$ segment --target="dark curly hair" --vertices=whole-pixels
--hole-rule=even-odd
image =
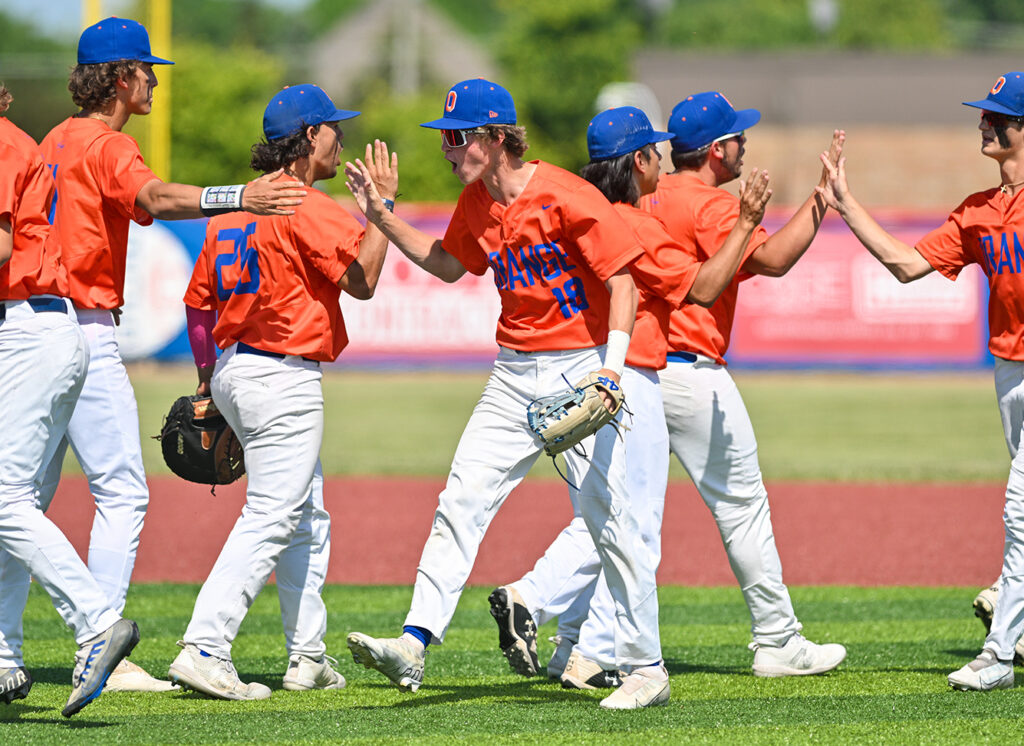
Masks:
[[[298,131],[285,137],[269,141],[264,139],[252,146],[250,166],[255,171],[269,173],[285,167],[299,159],[308,156],[312,149],[312,145],[307,135],[308,125],[304,124]],[[318,132],[321,125],[313,125],[314,132]]]
[[[633,159],[635,151],[617,157],[591,162],[582,167],[580,176],[595,185],[611,203],[622,202],[635,206],[640,199],[640,191],[633,174]],[[649,161],[654,156],[653,145],[646,145],[639,149]]]
[[[0,83],[0,113],[6,112],[13,98],[13,97],[4,84]]]
[[[520,158],[524,155],[529,146],[526,139],[526,130],[523,126],[504,124],[499,125],[485,125],[486,135],[492,142],[498,140],[498,132],[503,133],[505,137],[503,144],[504,149],[511,155]]]
[[[97,111],[116,98],[116,84],[119,79],[126,79],[135,73],[141,63],[134,60],[122,60],[118,61],[94,64],[78,65],[72,71],[69,79],[68,88],[76,105],[85,111]]]

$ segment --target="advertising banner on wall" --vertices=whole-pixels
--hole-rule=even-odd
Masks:
[[[983,274],[976,267],[967,268],[955,284],[935,273],[911,284],[901,284],[864,250],[841,221],[827,218],[810,250],[784,278],[755,277],[742,283],[729,359],[746,367],[977,367],[987,363],[985,310],[987,291]],[[364,365],[487,365],[496,354],[495,327],[500,305],[490,272],[482,277],[469,274],[449,285],[425,273],[391,246],[375,297],[363,302],[343,295],[341,301],[351,342],[338,363]],[[149,227],[131,226],[125,308],[118,336],[124,358],[190,359],[182,298],[205,233],[205,220],[156,223]],[[443,236],[452,206],[401,205],[401,215],[428,234]],[[910,244],[945,219],[945,214],[915,218],[896,215],[882,222],[898,237]],[[779,228],[787,215],[766,219],[769,232]]]

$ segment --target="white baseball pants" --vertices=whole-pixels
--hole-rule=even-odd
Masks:
[[[1024,454],[1021,450],[1021,431],[1024,426],[1024,362],[996,358],[994,371],[996,391],[1004,433],[1011,458],[1010,471],[1006,490],[1004,512],[1005,536],[1003,565],[999,581],[999,595],[994,611],[992,625],[983,647],[993,650],[1000,659],[1008,660],[1014,658],[1014,648],[1024,631]]]
[[[512,583],[539,626],[558,616],[558,635],[576,642],[576,651],[607,669],[616,669],[615,651],[614,605],[592,540],[579,511],[577,494],[570,488],[574,509],[574,519],[555,539],[529,573]],[[621,380],[627,406],[633,414],[623,417],[627,469],[626,473],[627,493],[634,515],[638,521],[651,568],[656,572],[661,556],[661,527],[666,489],[669,453],[668,438],[658,374],[655,370],[626,366]]]
[[[64,433],[83,382],[90,357],[80,327],[66,314],[55,312],[36,313],[26,302],[6,301],[6,320],[0,323],[0,424],[0,552],[0,669],[22,666],[22,616],[28,592],[30,574],[46,590],[64,621],[73,631],[79,645],[110,627],[120,616],[109,607],[105,596],[65,536],[40,510],[35,499],[41,475]]]
[[[40,489],[40,503],[43,510],[47,509],[56,492],[67,447],[69,443],[87,479],[96,505],[88,556],[88,567],[116,612],[123,612],[149,498],[148,488],[143,467],[138,411],[133,389],[118,350],[113,317],[109,310],[78,309],[76,313],[89,347],[90,361],[85,383],[63,440],[51,461]]]
[[[757,644],[772,647],[782,646],[792,634],[802,629],[793,609],[788,590],[782,579],[782,569],[774,538],[766,489],[763,483],[757,456],[757,445],[750,419],[740,394],[726,367],[702,355],[694,363],[670,360],[660,375],[671,449],[685,468],[716,521],[732,569],[738,581],[751,616],[753,641]]]
[[[231,345],[217,362],[211,384],[213,399],[242,444],[248,477],[246,503],[198,596],[184,640],[219,658],[231,659],[231,645],[251,605],[275,569],[287,652],[320,659],[325,652],[326,610],[321,597],[330,553],[330,518],[323,505],[323,480],[319,459],[323,433],[323,402],[320,364],[290,356],[281,360],[247,353],[237,354]]]
[[[411,607],[404,624],[430,630],[436,643],[442,642],[488,526],[510,492],[521,482],[543,448],[526,423],[526,407],[532,399],[566,390],[563,374],[572,384],[601,366],[603,347],[572,351],[523,353],[501,348],[486,387],[471,416],[457,448],[445,490],[439,495],[439,505],[419,563]],[[621,666],[639,666],[661,661],[655,574],[626,494],[624,445],[612,426],[583,441],[589,460],[569,451],[565,453],[569,481],[579,487],[578,508],[600,557],[615,608],[615,662]]]

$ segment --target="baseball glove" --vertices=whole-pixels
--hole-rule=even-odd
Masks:
[[[562,394],[538,398],[527,406],[528,425],[545,444],[545,452],[552,457],[575,446],[582,440],[613,420],[623,406],[624,396],[621,387],[608,377],[591,372],[570,390]],[[612,410],[607,409],[598,392],[603,390],[612,398],[614,405]]]
[[[183,396],[175,401],[165,419],[159,437],[165,462],[173,473],[189,481],[212,485],[232,483],[245,473],[243,450],[235,435],[210,397],[196,396]]]

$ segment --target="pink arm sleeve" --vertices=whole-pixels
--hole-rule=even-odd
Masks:
[[[214,365],[216,361],[216,351],[212,333],[217,319],[217,312],[213,310],[201,310],[186,305],[186,318],[188,335],[193,355],[197,368],[204,368]]]

